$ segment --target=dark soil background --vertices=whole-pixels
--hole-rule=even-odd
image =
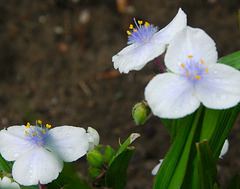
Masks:
[[[111,60],[112,56],[126,46],[127,38],[126,31],[134,17],[153,24],[161,28],[168,24],[176,14],[180,6],[188,16],[188,25],[202,28],[215,40],[220,57],[239,50],[240,44],[240,33],[237,12],[240,7],[240,0],[185,0],[181,1],[171,0],[134,0],[130,1],[124,0],[48,0],[42,1],[20,0],[0,0],[0,101],[0,128],[7,127],[13,125],[22,125],[29,121],[33,124],[39,119],[54,126],[63,125],[81,126],[85,128],[91,126],[97,129],[101,137],[101,143],[117,148],[119,136],[124,141],[133,132],[138,132],[143,136],[134,142],[136,149],[128,171],[128,182],[126,188],[133,189],[150,189],[153,185],[154,178],[151,174],[152,168],[157,164],[159,159],[164,157],[170,147],[170,137],[166,130],[157,117],[151,117],[144,126],[135,126],[131,116],[132,105],[144,99],[144,89],[150,79],[158,71],[152,61],[139,72],[132,71],[127,75],[119,74],[113,67]],[[219,163],[219,177],[222,188],[226,188],[227,185],[240,168],[240,150],[239,145],[240,129],[238,120],[229,136],[230,146],[229,151]],[[77,169],[83,172],[87,180],[89,179],[86,173],[87,167],[85,157],[75,164]]]

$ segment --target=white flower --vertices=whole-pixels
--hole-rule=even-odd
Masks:
[[[93,150],[94,148],[94,146],[98,145],[100,140],[100,137],[97,131],[91,127],[88,127],[87,132],[87,134],[89,142],[89,147],[88,151]]]
[[[114,68],[119,70],[121,72],[127,73],[132,70],[139,70],[143,68],[147,63],[160,55],[165,51],[166,46],[170,41],[175,34],[186,26],[186,15],[180,7],[177,14],[173,20],[164,28],[158,32],[158,27],[154,27],[151,23],[151,25],[147,22],[143,23],[143,22],[139,20],[137,24],[135,20],[136,28],[131,24],[127,32],[128,36],[128,42],[129,46],[128,46],[123,49],[117,54],[112,57],[112,60],[114,64]]]
[[[0,135],[0,152],[6,161],[15,161],[12,170],[13,179],[21,185],[35,185],[39,182],[42,184],[46,184],[57,178],[63,167],[63,161],[70,162],[74,161],[86,154],[89,147],[89,141],[85,129],[71,126],[62,126],[49,129],[51,126],[47,123],[45,128],[40,122],[40,126],[31,126],[28,122],[27,126],[12,126],[5,130],[1,130]]]
[[[15,182],[11,182],[10,178],[6,177],[2,177],[4,178],[0,179],[0,188],[3,189],[20,189],[19,185]]]
[[[176,34],[169,46],[165,56],[165,63],[167,68],[173,72],[160,74],[156,76],[150,81],[145,90],[145,97],[154,115],[156,115],[162,118],[180,118],[192,113],[200,106],[200,102],[205,106],[212,109],[225,109],[230,108],[238,104],[240,100],[240,72],[232,67],[223,64],[217,63],[217,53],[214,41],[201,29],[196,29],[189,27],[187,27]]]
[[[228,139],[226,139],[224,143],[223,148],[222,147],[221,153],[219,157],[220,158],[222,159],[222,155],[223,156],[227,153],[229,145]],[[161,166],[164,159],[160,159],[158,164],[153,168],[151,174],[154,176],[157,174]]]
[[[221,158],[222,160],[223,156],[227,153],[229,147],[229,143],[228,139],[226,139],[222,148],[219,158]]]

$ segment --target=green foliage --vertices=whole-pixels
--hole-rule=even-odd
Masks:
[[[105,147],[104,156],[104,161],[107,166],[108,166],[111,161],[115,156],[116,154],[115,150],[108,145]]]
[[[198,158],[199,178],[199,183],[200,189],[209,189],[213,188],[216,181],[217,171],[216,162],[212,152],[206,139],[204,141],[200,143],[196,143],[197,153]]]
[[[104,159],[102,154],[97,150],[92,150],[88,152],[87,155],[87,159],[90,165],[94,166],[95,167],[100,167],[103,163]]]

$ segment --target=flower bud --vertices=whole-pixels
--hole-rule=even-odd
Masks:
[[[104,159],[103,161],[103,156],[99,151],[95,150],[92,150],[88,152],[87,155],[87,159],[90,165],[94,166],[95,167],[100,167],[103,163]]]
[[[112,149],[108,144],[105,148],[104,155],[104,161],[107,166],[109,163],[115,155],[116,153],[114,149]]]
[[[141,125],[145,123],[147,118],[151,111],[151,110],[147,104],[146,102],[139,102],[141,103],[137,103],[133,108],[132,113],[133,118],[135,121],[136,125]]]
[[[89,175],[92,180],[93,180],[99,176],[103,171],[102,169],[97,168],[93,166],[90,166],[88,169]]]

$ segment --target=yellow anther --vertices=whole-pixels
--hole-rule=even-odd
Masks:
[[[187,76],[188,78],[189,76],[189,74],[186,70],[185,73]]]
[[[37,124],[42,124],[42,121],[40,120],[36,121],[39,123]]]
[[[25,133],[28,137],[29,135],[27,131],[26,130]]]
[[[126,31],[128,35],[131,35],[131,32],[128,30]]]
[[[193,55],[188,55],[188,58],[193,58]]]
[[[184,63],[181,63],[181,67],[184,68],[186,67],[182,64]]]
[[[133,25],[131,24],[130,23],[129,29],[133,29]]]
[[[132,30],[135,32],[138,30],[136,29]]]
[[[206,73],[208,73],[208,68],[204,69],[206,70]]]
[[[138,20],[138,24],[142,25],[141,24],[144,22],[139,20]]]
[[[51,128],[51,125],[50,124],[46,124],[47,129],[48,128]]]
[[[37,133],[33,133],[31,134],[32,136],[37,135]]]
[[[30,123],[28,122],[26,126],[26,128],[29,128],[30,127]]]
[[[147,22],[145,22],[145,27],[147,28],[150,24]]]
[[[202,59],[200,60],[203,65],[204,65],[204,61]]]
[[[42,132],[43,132],[44,135],[45,133],[45,129],[44,128]]]
[[[195,76],[195,79],[201,79],[201,76]]]

